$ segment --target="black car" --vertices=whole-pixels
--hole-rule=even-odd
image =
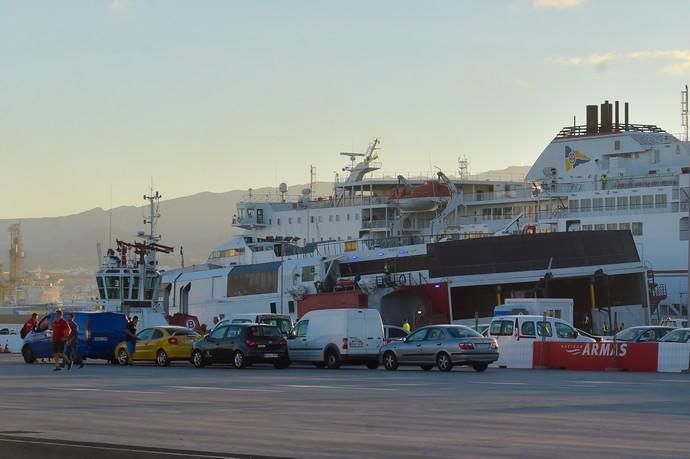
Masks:
[[[635,342],[653,342],[657,341],[670,332],[674,330],[674,327],[658,326],[637,326],[628,328],[616,334],[614,338],[616,341]]]
[[[271,363],[277,368],[286,368],[289,364],[287,348],[287,342],[280,329],[276,326],[259,324],[237,323],[218,326],[208,335],[194,344],[191,357],[191,361],[194,366],[199,368],[212,363],[230,363],[236,368],[240,369],[255,363]]]

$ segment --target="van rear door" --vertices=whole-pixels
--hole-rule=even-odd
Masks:
[[[356,310],[348,313],[346,335],[347,333],[347,346],[348,354],[362,354],[366,352],[367,332],[367,321],[363,310]]]
[[[366,329],[365,354],[377,354],[384,343],[384,336],[383,325],[379,314],[374,311],[367,311],[366,316]]]

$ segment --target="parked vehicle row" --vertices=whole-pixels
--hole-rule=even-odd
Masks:
[[[78,353],[87,359],[104,359],[124,365],[137,361],[151,361],[160,366],[167,366],[173,361],[189,361],[198,368],[217,363],[228,363],[239,369],[258,363],[272,364],[277,368],[285,368],[291,363],[310,363],[317,367],[338,368],[343,364],[362,364],[373,370],[382,364],[388,370],[392,371],[403,365],[418,366],[427,371],[434,367],[447,372],[455,366],[469,366],[481,372],[498,359],[499,344],[505,345],[514,340],[578,341],[591,342],[601,339],[575,329],[564,320],[552,317],[521,315],[496,316],[489,325],[485,336],[463,325],[432,325],[420,328],[410,334],[402,328],[383,324],[378,311],[371,309],[310,310],[293,327],[289,317],[272,314],[237,314],[219,322],[210,333],[203,337],[187,327],[165,325],[148,327],[138,333],[134,352],[130,353],[124,340],[127,319],[123,314],[103,312],[75,312],[74,317],[79,327]],[[690,340],[690,328],[675,328],[667,326],[644,326],[625,329],[615,336],[616,341],[635,342],[662,342],[685,343]],[[25,361],[30,364],[38,358],[50,358],[51,352],[50,324],[54,319],[54,314],[49,314],[41,319],[24,341],[22,352]]]
[[[479,371],[484,371],[489,364],[498,358],[497,344],[493,338],[486,338],[468,327],[457,325],[437,325],[420,328],[410,335],[403,328],[383,325],[378,311],[371,309],[337,309],[308,311],[290,330],[283,318],[268,314],[239,314],[220,321],[208,335],[202,336],[187,327],[166,325],[152,326],[138,332],[133,354],[129,352],[124,331],[128,320],[123,314],[98,312],[74,313],[79,328],[78,349],[83,358],[108,360],[122,365],[149,360],[160,366],[167,366],[173,361],[189,361],[198,368],[217,363],[228,363],[239,369],[257,363],[273,364],[277,368],[286,368],[291,362],[312,364],[317,367],[338,368],[343,364],[361,364],[375,370],[383,362],[387,370],[394,370],[400,365],[419,365],[427,371],[435,366],[445,372],[457,365],[468,365]],[[31,363],[37,358],[49,358],[51,354],[51,339],[49,325],[54,319],[54,313],[43,318],[25,340],[22,352],[27,363]]]

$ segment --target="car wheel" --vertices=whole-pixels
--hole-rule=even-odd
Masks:
[[[170,365],[170,361],[167,354],[165,350],[161,349],[160,348],[157,352],[156,357],[156,364],[161,367]]]
[[[24,360],[26,364],[31,364],[35,362],[35,358],[32,351],[30,346],[27,345],[22,348],[22,355]]]
[[[195,350],[192,355],[192,363],[194,367],[198,368],[202,368],[206,365],[205,360],[200,350]]]
[[[328,369],[337,369],[340,367],[341,363],[340,358],[337,352],[333,350],[329,350],[328,352],[327,350],[325,357],[326,365]]]
[[[242,369],[246,367],[245,359],[243,353],[240,351],[236,351],[233,356],[233,366],[237,369]]]
[[[478,372],[482,372],[486,370],[488,368],[488,364],[486,363],[476,363],[472,365],[473,369]]]
[[[118,350],[117,357],[117,363],[120,365],[127,365],[129,362],[129,355],[127,350],[123,347]]]
[[[399,365],[398,360],[394,352],[392,351],[387,351],[383,356],[383,363],[385,368],[390,371],[397,370],[397,369]]]
[[[447,353],[443,352],[442,352],[438,354],[436,359],[436,363],[440,371],[446,372],[451,370],[453,365],[452,364],[450,357]]]
[[[422,370],[427,371],[431,371],[433,369],[433,365],[432,365],[424,364],[426,365],[421,365]]]
[[[322,369],[320,368],[324,368],[325,364],[322,362],[314,362],[313,365],[317,368]]]
[[[373,370],[377,369],[379,365],[378,361],[371,361],[366,363],[366,365],[368,369]]]
[[[279,369],[284,369],[288,367],[290,363],[289,360],[285,359],[286,360],[279,360],[274,363],[274,368]]]

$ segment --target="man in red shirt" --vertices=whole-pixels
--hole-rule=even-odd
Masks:
[[[64,349],[65,343],[70,333],[70,326],[63,318],[63,314],[61,310],[57,310],[55,314],[55,319],[51,325],[52,335],[52,341],[53,355],[55,363],[55,367],[53,371],[57,371],[61,370],[60,365],[60,358],[65,359],[64,354]]]

